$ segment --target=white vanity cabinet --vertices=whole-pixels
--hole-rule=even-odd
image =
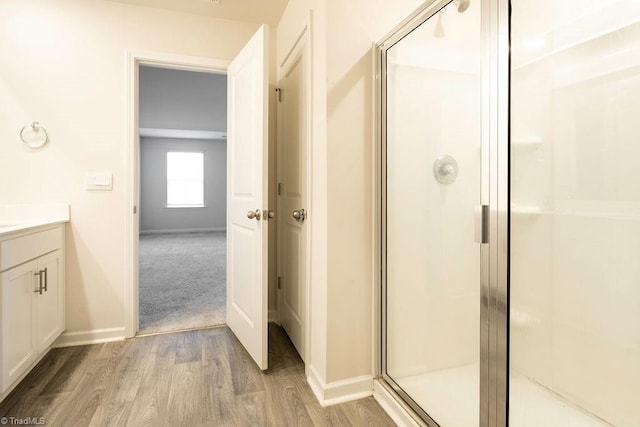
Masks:
[[[0,344],[1,376],[0,397],[24,376],[50,347],[65,329],[64,304],[64,224],[59,224],[52,227],[14,233],[0,238],[0,313],[1,331]]]

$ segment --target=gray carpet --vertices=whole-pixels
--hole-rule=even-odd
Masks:
[[[205,232],[203,233],[186,233],[141,235],[139,242],[139,333],[160,332],[203,327],[225,323],[226,305],[226,232]]]

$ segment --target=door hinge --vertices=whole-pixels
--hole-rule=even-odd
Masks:
[[[278,183],[277,186],[277,195],[281,195],[282,193],[282,189],[283,185],[282,183]]]
[[[282,102],[282,89],[280,88],[276,88],[275,90],[277,94],[277,96],[278,102]]]
[[[137,207],[135,204],[133,207],[133,214],[136,214],[137,212]]]
[[[280,290],[281,288],[281,277],[277,277],[277,289]]]

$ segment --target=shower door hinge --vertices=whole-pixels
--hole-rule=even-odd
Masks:
[[[277,279],[277,289],[280,290],[281,288],[281,277],[278,276]]]
[[[475,240],[477,243],[484,244],[489,243],[489,205],[482,205],[477,208],[476,214],[476,234]]]
[[[280,88],[276,88],[275,90],[277,94],[278,100],[278,102],[282,102],[282,89]]]

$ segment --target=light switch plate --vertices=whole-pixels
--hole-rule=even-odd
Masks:
[[[86,173],[85,180],[85,186],[86,190],[112,190],[113,174],[112,172],[98,172],[90,171]]]

